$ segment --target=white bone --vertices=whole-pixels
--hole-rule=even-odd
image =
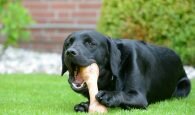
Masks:
[[[103,113],[107,112],[107,108],[103,105],[102,105],[96,100],[95,96],[98,92],[97,79],[98,81],[99,73],[99,69],[97,64],[95,63],[92,64],[86,67],[80,67],[80,72],[82,77],[85,81],[88,87],[90,98],[90,103],[88,112],[91,113],[97,112],[99,113]]]

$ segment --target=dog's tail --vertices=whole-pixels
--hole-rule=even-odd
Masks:
[[[189,94],[191,89],[191,85],[190,80],[186,77],[188,76],[181,78],[178,82],[175,90],[173,94],[174,97],[185,97],[189,95],[187,94]]]

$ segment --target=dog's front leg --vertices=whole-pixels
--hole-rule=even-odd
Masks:
[[[89,106],[89,101],[85,102],[81,102],[81,103],[74,106],[74,110],[77,112],[88,112]]]
[[[136,91],[131,91],[127,93],[122,91],[99,91],[97,95],[96,94],[96,99],[102,104],[108,107],[121,107],[125,109],[128,109],[132,107],[137,108],[146,108],[148,104],[148,103],[145,97],[140,93]]]

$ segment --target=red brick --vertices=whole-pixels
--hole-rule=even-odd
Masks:
[[[79,24],[94,24],[94,26],[97,22],[97,20],[77,20],[76,22]]]
[[[101,6],[101,0],[23,0],[23,4],[29,11],[32,15],[33,19],[38,23],[51,23],[72,24],[77,24],[78,26],[82,24],[88,24],[95,25],[98,17],[99,17],[99,10]],[[58,52],[61,53],[62,47],[64,40],[71,32],[81,30],[88,29],[90,28],[75,28],[69,27],[71,28],[43,28],[39,29],[35,28],[36,29],[30,29],[32,33],[31,34],[32,36],[30,41],[28,42],[21,42],[21,47],[22,47],[38,51]]]
[[[54,40],[55,38],[58,42],[59,40],[59,43],[63,43],[67,36],[68,35],[64,36],[55,36]]]
[[[33,20],[37,23],[48,23],[49,21],[49,20],[45,18],[33,17]]]
[[[101,3],[97,2],[90,2],[88,3],[81,3],[78,5],[80,9],[96,9],[94,10],[99,9],[101,8]]]
[[[51,42],[55,43],[55,42],[59,43],[63,42],[65,38],[68,34],[65,29],[61,29],[60,31],[57,29],[46,29],[42,30],[40,29],[36,29],[39,31],[32,31],[33,35],[32,33],[32,37],[31,41],[34,42],[39,42],[37,41],[44,42]]]
[[[33,33],[38,33],[39,32],[40,34],[40,29],[30,29],[30,32]]]
[[[54,46],[48,43],[43,43],[45,44],[39,43],[35,43],[37,44],[33,44],[32,47],[34,49],[42,52],[43,51],[48,51],[52,52],[53,47]]]
[[[60,12],[58,12],[58,17],[62,18],[66,17],[70,17],[71,16],[70,12],[66,12],[62,11]]]
[[[32,1],[26,1],[24,0],[23,3],[23,5],[29,9],[48,9],[48,2],[42,2],[38,1],[34,0],[36,1],[30,0]]]
[[[38,35],[33,35],[30,41],[33,42],[38,42],[42,43],[47,42],[52,42],[52,41],[51,37],[48,37],[44,35],[42,35],[36,34]]]
[[[20,44],[19,42],[19,46],[22,48],[28,49],[32,49],[32,45],[29,43],[25,43],[21,42]]]
[[[76,7],[76,6],[75,2],[71,2],[61,1],[55,1],[51,2],[51,7],[54,9],[66,10],[69,9],[75,9]]]
[[[31,12],[32,16],[35,17],[46,17],[51,18],[49,17],[54,17],[54,12],[50,11],[48,11],[44,10],[46,11],[41,11]]]
[[[76,11],[78,12],[73,12],[72,14],[73,18],[88,18],[88,17],[92,18],[96,18],[97,13],[94,11]]]
[[[56,34],[51,36],[51,41],[59,43],[63,43],[67,35]]]
[[[54,19],[47,22],[52,23],[60,23],[69,24],[73,24],[74,22],[74,21],[70,19],[60,18],[58,19]]]

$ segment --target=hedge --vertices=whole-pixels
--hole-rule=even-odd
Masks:
[[[103,0],[102,10],[100,19],[97,30],[105,34],[115,38],[123,38],[136,39],[143,40],[151,43],[165,46],[170,48],[177,52],[181,57],[185,65],[186,64],[195,65],[195,0]]]
[[[19,41],[22,40],[28,40],[30,36],[30,34],[28,30],[25,28],[29,25],[33,23],[32,17],[30,16],[28,12],[24,6],[22,6],[21,0],[1,0],[0,3],[0,24],[2,24],[2,28],[0,28],[0,35],[1,33],[4,37],[5,35],[5,41],[3,45],[4,47],[4,51],[8,46],[12,45],[16,46]]]

